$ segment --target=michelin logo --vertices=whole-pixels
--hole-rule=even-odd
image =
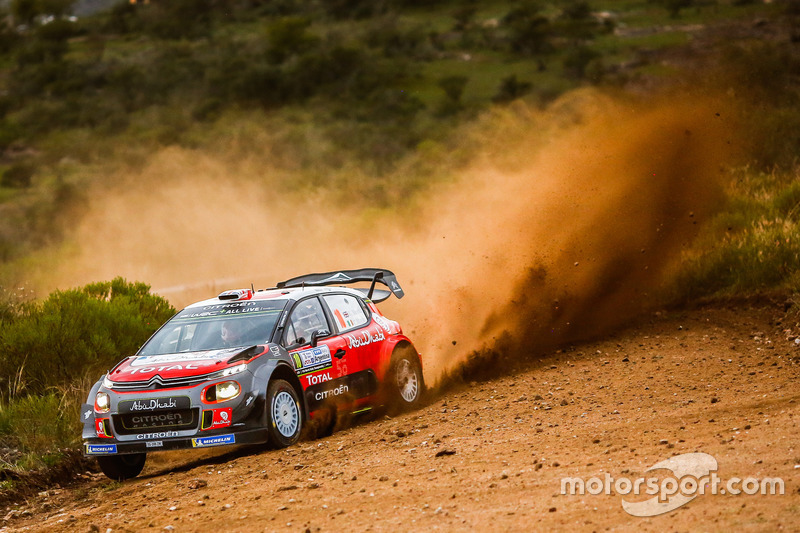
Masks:
[[[87,455],[93,455],[116,454],[117,452],[117,447],[115,444],[103,445],[93,445],[89,444],[85,446]]]
[[[231,444],[235,444],[235,435],[233,434],[210,437],[192,438],[192,447],[204,447],[224,445]]]

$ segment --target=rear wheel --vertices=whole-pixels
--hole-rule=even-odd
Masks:
[[[424,381],[420,363],[414,348],[408,347],[405,349],[397,350],[392,360],[386,383],[389,395],[388,401],[390,409],[403,410],[411,409],[419,406],[424,389]]]
[[[146,453],[138,453],[136,454],[131,454],[97,457],[98,463],[103,473],[108,477],[117,481],[121,481],[138,476],[142,471],[146,461]]]
[[[279,448],[290,446],[299,440],[303,423],[302,411],[300,401],[296,391],[289,383],[281,379],[275,379],[269,383],[267,390],[267,402],[268,428],[270,444]]]

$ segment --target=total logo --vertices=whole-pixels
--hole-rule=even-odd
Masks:
[[[327,373],[307,375],[308,385],[314,385],[326,382],[332,379],[329,372],[325,372]]]

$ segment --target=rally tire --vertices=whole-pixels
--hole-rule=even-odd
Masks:
[[[139,475],[143,469],[146,461],[146,453],[138,453],[134,454],[130,454],[96,457],[101,470],[107,477],[116,481],[121,481],[133,478]]]
[[[280,379],[274,379],[268,384],[266,397],[267,425],[270,446],[277,448],[285,448],[297,442],[300,438],[303,427],[303,412],[299,397],[296,391],[287,381]]]
[[[400,349],[395,351],[389,371],[386,377],[386,384],[388,395],[387,407],[394,412],[401,412],[413,409],[419,406],[425,389],[421,365],[415,351],[409,347],[409,349]]]

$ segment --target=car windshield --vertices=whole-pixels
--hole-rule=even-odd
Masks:
[[[269,342],[280,314],[286,304],[286,300],[256,300],[254,301],[241,301],[190,307],[181,311],[163,326],[140,350],[137,355],[147,356],[251,346]]]

